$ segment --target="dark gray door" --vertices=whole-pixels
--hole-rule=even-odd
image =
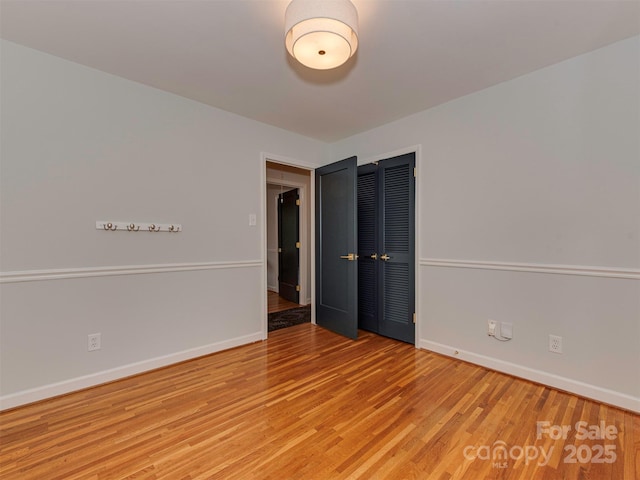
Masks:
[[[393,338],[415,344],[415,327],[413,321],[415,309],[415,181],[414,177],[415,157],[413,153],[381,161],[376,165],[360,166],[358,184],[359,250],[359,294],[360,304],[359,319],[360,327]]]
[[[358,288],[359,328],[377,333],[379,329],[378,325],[379,299],[382,294],[378,280],[380,267],[378,259],[380,248],[379,250],[378,191],[378,168],[375,163],[358,167],[358,252],[359,256],[358,263]]]
[[[279,293],[280,297],[295,303],[299,303],[299,196],[297,188],[279,195],[278,202],[278,275]]]
[[[357,239],[357,161],[355,156],[351,158],[317,169],[315,173],[316,205],[316,320],[318,325],[350,338],[357,338],[358,314]]]
[[[379,173],[381,198],[380,213],[380,255],[379,259],[381,267],[380,282],[382,284],[380,334],[415,344],[415,327],[413,321],[415,301],[415,183],[414,175],[415,157],[413,153],[393,158],[379,163]]]

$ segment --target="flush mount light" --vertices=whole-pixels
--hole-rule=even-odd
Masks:
[[[358,16],[355,6],[348,0],[293,0],[287,8],[285,15],[285,23],[286,35],[285,42],[288,52],[301,63],[310,68],[323,70],[335,68],[346,62],[355,52],[358,46],[357,30]]]

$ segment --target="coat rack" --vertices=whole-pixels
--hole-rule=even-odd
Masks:
[[[96,224],[96,230],[112,231],[139,232],[165,232],[176,233],[182,231],[182,225],[178,224],[167,224],[145,223],[123,222],[118,222],[98,221]]]

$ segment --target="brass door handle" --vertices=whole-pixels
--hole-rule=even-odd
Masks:
[[[377,253],[374,253],[370,255],[370,258],[374,260],[377,260],[378,256]]]
[[[388,261],[391,257],[386,254],[384,254],[380,256],[380,259],[384,261]]]
[[[355,261],[358,257],[358,255],[353,254],[355,253],[350,253],[347,255],[343,255],[339,257],[342,259],[346,259],[350,261]]]

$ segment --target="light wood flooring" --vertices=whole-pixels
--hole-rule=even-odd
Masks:
[[[0,476],[3,480],[110,479],[319,479],[471,479],[546,479],[637,480],[640,476],[640,416],[456,360],[417,349],[413,346],[364,332],[357,341],[348,340],[309,323],[272,332],[266,340],[0,414]],[[578,440],[574,426],[580,421],[617,429],[616,439]],[[572,426],[566,440],[554,440],[545,434],[537,440],[537,422]],[[489,458],[502,447],[507,449],[506,460]],[[612,455],[617,457],[610,463],[596,463]],[[542,465],[541,449],[550,456]],[[519,456],[527,450],[529,459]],[[571,456],[572,447],[580,456]]]
[[[268,291],[268,313],[274,313],[291,309],[301,307],[302,305],[292,302],[279,296],[278,292]]]

